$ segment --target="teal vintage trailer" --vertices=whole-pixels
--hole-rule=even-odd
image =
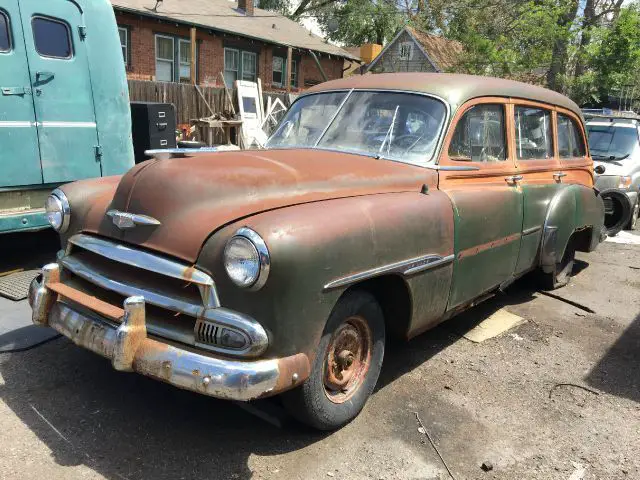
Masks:
[[[43,204],[48,193],[58,185],[81,179],[121,174],[134,165],[128,88],[119,35],[112,7],[109,0],[0,0],[0,233],[48,228]]]

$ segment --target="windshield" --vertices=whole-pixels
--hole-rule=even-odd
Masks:
[[[433,156],[446,115],[444,102],[426,96],[406,93],[357,91],[352,93],[338,92],[316,94],[303,97],[294,103],[274,134],[267,143],[267,148],[297,147],[308,148],[326,148],[392,159],[415,164],[427,163]]]
[[[591,152],[594,159],[607,159],[620,160],[625,158],[630,155],[638,142],[638,134],[636,128],[624,127],[618,127],[610,125],[587,125],[588,139]]]

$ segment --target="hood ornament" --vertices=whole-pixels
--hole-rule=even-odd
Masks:
[[[110,210],[105,214],[112,219],[114,225],[121,230],[130,229],[134,228],[138,225],[155,226],[161,225],[161,222],[154,218],[149,216],[136,214],[114,210]]]

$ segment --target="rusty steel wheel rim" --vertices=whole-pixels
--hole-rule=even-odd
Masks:
[[[324,390],[329,400],[335,403],[343,403],[349,399],[359,390],[370,367],[372,342],[372,336],[368,324],[364,318],[357,316],[353,316],[344,321],[336,330],[332,336],[325,355],[324,372]]]

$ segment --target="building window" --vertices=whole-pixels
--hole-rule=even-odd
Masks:
[[[174,39],[175,38],[161,35],[156,35],[156,79],[159,81],[170,82],[174,81],[174,62],[175,58],[174,53]]]
[[[257,54],[253,52],[243,51],[231,48],[224,48],[224,74],[225,82],[228,87],[232,87],[235,80],[246,80],[255,82],[257,78]]]
[[[191,42],[188,40],[179,39],[179,81],[185,83],[189,83],[191,80]]]
[[[282,87],[284,83],[284,78],[286,73],[285,64],[285,58],[273,56],[272,79],[272,86]]]
[[[297,87],[298,83],[298,62],[296,59],[292,59],[291,70],[291,79],[290,83],[291,87]]]
[[[120,43],[122,51],[124,61],[127,66],[130,64],[129,59],[129,33],[128,28],[124,27],[118,27],[118,30],[120,39]]]
[[[32,18],[32,26],[35,46],[38,53],[44,57],[60,59],[70,59],[73,53],[72,48],[70,27],[64,21],[37,16]]]
[[[257,57],[256,53],[242,51],[242,72],[241,76],[243,80],[255,82],[256,81],[257,61]]]
[[[286,58],[273,56],[273,64],[272,85],[281,88],[285,86],[286,68]],[[291,71],[291,78],[290,83],[291,87],[297,87],[298,75],[297,68],[298,70],[298,60],[292,58]]]
[[[412,55],[413,46],[412,42],[403,42],[402,44],[401,42],[399,49],[399,53],[400,59],[407,60],[411,59]]]
[[[9,52],[11,49],[11,44],[10,25],[8,16],[0,9],[0,52],[3,53]]]

